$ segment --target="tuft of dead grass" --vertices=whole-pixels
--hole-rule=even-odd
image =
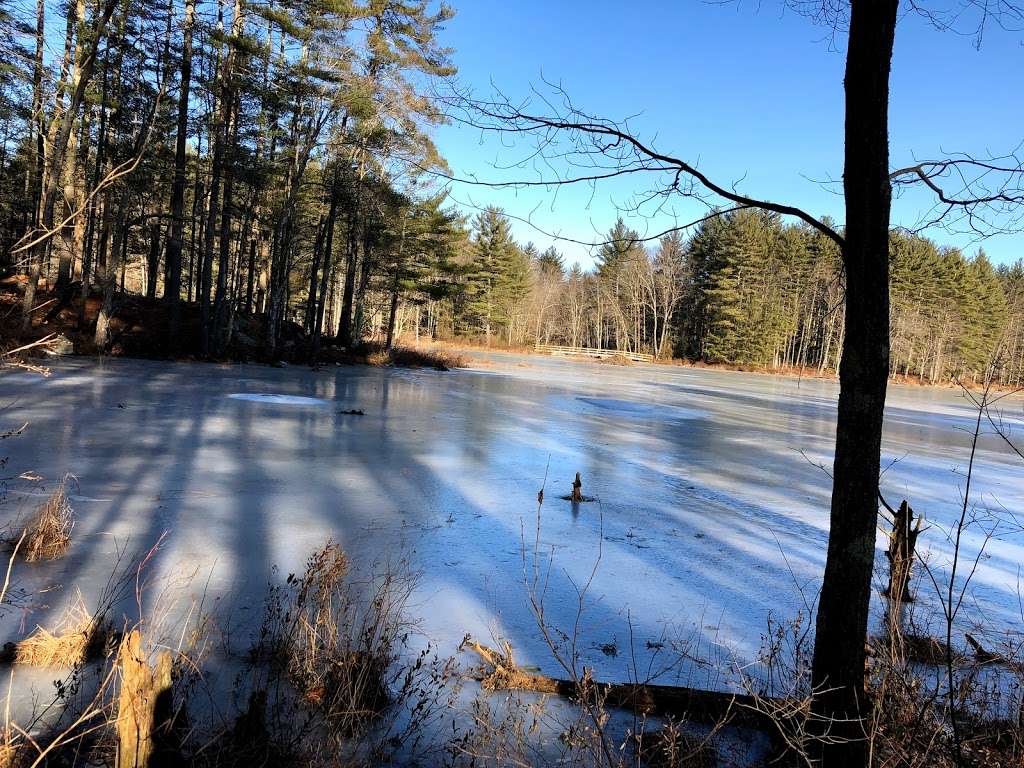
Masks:
[[[624,355],[616,354],[605,357],[599,357],[595,358],[595,362],[612,365],[622,366],[626,367],[634,365],[633,361]]]
[[[358,363],[381,367],[388,366],[414,368],[430,368],[441,371],[469,367],[470,361],[468,357],[458,352],[436,345],[409,345],[395,346],[388,351],[383,344],[377,341],[366,341],[350,350],[325,350],[321,355],[321,361],[350,364]]]
[[[21,748],[21,743],[8,739],[0,744],[0,768],[13,768],[21,764],[23,751]]]
[[[14,644],[12,656],[14,663],[38,667],[55,667],[74,668],[102,655],[108,645],[111,633],[107,624],[89,613],[80,601],[70,608],[63,619],[53,632],[39,626],[29,637]]]
[[[469,363],[468,358],[461,354],[453,351],[431,347],[394,347],[387,356],[390,364],[402,367],[421,367],[444,371],[456,368],[462,368],[467,367]]]
[[[25,562],[34,562],[57,559],[66,554],[71,542],[71,533],[74,526],[73,510],[66,492],[69,477],[65,476],[43,504],[38,507],[25,521],[20,527],[24,535],[18,551]],[[20,536],[8,539],[12,544],[22,537]]]

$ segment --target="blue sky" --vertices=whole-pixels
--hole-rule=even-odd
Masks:
[[[843,220],[842,198],[820,182],[842,177],[844,41],[830,42],[828,30],[770,0],[719,4],[693,0],[612,2],[604,0],[461,0],[442,37],[454,49],[460,82],[480,94],[493,93],[491,83],[515,100],[543,79],[560,82],[578,106],[593,114],[614,118],[630,117],[633,130],[665,151],[693,162],[719,182],[736,183],[745,193],[795,205]],[[989,28],[979,51],[970,35],[937,31],[916,16],[905,16],[899,26],[893,64],[890,138],[893,165],[961,150],[978,154],[1013,150],[1024,140],[1024,34]],[[644,186],[636,179],[591,189],[505,190],[455,185],[451,193],[467,212],[492,202],[545,231],[578,240],[597,241],[618,215],[617,207]],[[496,169],[520,158],[530,147],[480,136],[480,132],[453,125],[439,129],[436,139],[456,176],[472,174],[482,178],[522,177],[523,172]],[[513,224],[518,238],[544,247],[553,242],[572,261],[591,264],[588,247],[554,240],[521,221]],[[981,244],[995,262],[1008,262],[1024,257],[1024,234],[989,238]],[[894,202],[894,224],[914,224],[924,204],[920,195],[910,195]],[[936,241],[974,251],[979,243],[941,231],[928,232]],[[700,210],[691,202],[679,201],[673,213],[682,220]],[[636,229],[649,233],[666,221],[627,220]]]

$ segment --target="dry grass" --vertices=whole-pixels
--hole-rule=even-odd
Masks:
[[[612,365],[622,366],[626,367],[634,365],[633,361],[629,358],[623,355],[616,354],[611,356],[595,358],[595,362]]]
[[[304,700],[323,709],[334,727],[347,735],[358,731],[365,723],[378,716],[390,703],[386,683],[387,669],[391,662],[391,641],[386,628],[363,626],[362,617],[347,583],[350,567],[346,554],[333,542],[310,557],[304,575],[293,583],[297,586],[287,612],[292,621],[280,650],[289,677]]]
[[[71,542],[71,534],[74,524],[73,511],[65,489],[69,478],[65,477],[46,500],[28,518],[21,527],[25,535],[18,552],[26,562],[33,562],[58,559],[66,554]]]
[[[413,700],[417,718],[436,710],[435,697],[443,697],[450,669],[422,655],[410,668],[399,661],[412,628],[404,612],[416,579],[401,566],[385,568],[373,574],[353,575],[348,557],[337,544],[330,542],[310,557],[303,575],[290,577],[282,588],[272,589],[260,644],[253,657],[268,659],[295,691],[297,705],[323,723],[331,738],[350,740],[380,726],[385,713],[393,713]]]
[[[679,723],[669,720],[660,728],[652,732],[638,734],[636,750],[641,763],[649,768],[714,768],[718,763],[716,753],[707,739],[702,740],[685,732]]]
[[[389,366],[413,368],[431,368],[442,371],[469,366],[470,361],[466,356],[440,346],[427,345],[396,346],[387,351],[382,343],[370,341],[364,343],[350,351],[335,353],[326,350],[323,357],[329,362],[348,363],[360,363],[376,366]]]
[[[21,743],[11,740],[0,743],[0,768],[13,768],[21,764],[23,751],[21,747]]]
[[[443,371],[455,368],[463,368],[469,365],[468,358],[456,352],[434,347],[396,347],[391,350],[389,357],[390,364],[402,367],[424,367]]]
[[[56,629],[52,632],[39,626],[29,637],[14,644],[13,659],[15,663],[38,667],[53,667],[74,668],[101,655],[106,647],[110,636],[109,627],[102,621],[91,615],[80,601],[72,606]]]

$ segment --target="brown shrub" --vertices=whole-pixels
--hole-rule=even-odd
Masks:
[[[0,744],[0,768],[14,768],[21,765],[24,761],[25,750],[22,747],[22,742],[13,740],[8,734]]]
[[[343,735],[353,735],[384,711],[390,703],[388,688],[388,671],[394,661],[395,644],[402,627],[401,618],[391,604],[396,595],[391,584],[375,590],[365,603],[349,579],[350,564],[346,555],[336,543],[330,542],[309,558],[305,572],[299,577],[289,577],[286,596],[276,606],[278,624],[269,654],[285,672],[304,704],[322,712],[333,729]]]
[[[88,613],[80,601],[69,610],[57,628],[52,632],[40,626],[29,637],[14,644],[12,660],[16,663],[39,667],[58,667],[73,668],[103,654],[110,637],[109,626]]]
[[[404,367],[427,367],[442,371],[454,368],[463,368],[468,366],[469,362],[468,358],[456,352],[434,347],[395,347],[390,351],[389,362],[393,365]]]
[[[616,354],[611,356],[595,358],[595,361],[600,363],[621,366],[631,366],[634,364],[632,360],[623,355]]]
[[[58,559],[66,553],[70,545],[72,529],[74,525],[73,511],[66,493],[67,476],[65,477],[44,503],[39,506],[20,527],[24,535],[18,551],[25,561],[30,562]],[[18,537],[9,537],[10,543],[16,543],[22,537],[20,532]]]

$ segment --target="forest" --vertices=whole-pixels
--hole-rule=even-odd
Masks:
[[[33,16],[13,5],[0,8],[5,63],[0,73],[0,264],[22,307],[6,316],[9,337],[27,334],[42,321],[71,318],[75,348],[101,352],[119,349],[113,327],[134,321],[128,295],[151,300],[146,354],[296,356],[295,339],[301,339],[301,354],[315,360],[323,340],[345,349],[369,341],[468,339],[490,345],[564,344],[755,367],[836,370],[843,348],[844,279],[837,245],[809,226],[756,210],[734,211],[649,242],[620,218],[593,247],[594,269],[567,264],[557,250],[515,241],[512,222],[499,208],[465,211],[448,198],[446,164],[431,140],[431,127],[447,119],[431,94],[457,70],[436,37],[454,10],[385,1],[290,8],[238,2],[155,6],[128,1],[50,6],[39,0]],[[1018,385],[1024,368],[1024,265],[993,267],[980,250],[972,256],[896,229],[891,235],[891,374],[933,382],[976,378],[991,363],[1003,384]]]

